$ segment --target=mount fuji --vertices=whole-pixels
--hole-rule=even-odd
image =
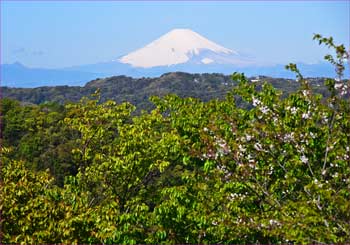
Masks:
[[[12,87],[29,87],[63,85],[83,85],[87,82],[94,79],[99,78],[118,75],[124,75],[134,77],[156,77],[165,73],[178,71],[192,73],[216,73],[231,74],[236,71],[243,72],[248,76],[257,76],[261,75],[266,76],[286,78],[295,78],[294,74],[284,69],[284,65],[262,66],[257,64],[255,60],[236,51],[222,46],[212,41],[189,29],[174,29],[159,38],[143,47],[125,55],[120,56],[115,60],[106,62],[55,69],[32,68],[26,67],[19,63],[1,65],[1,85]],[[333,67],[326,63],[320,63],[311,65],[300,63],[298,65],[302,73],[306,77],[334,77],[335,73]],[[346,75],[350,73],[347,68]]]
[[[66,70],[75,71],[81,71],[99,73],[103,73],[107,75],[126,75],[134,77],[150,76],[149,77],[159,76],[165,73],[178,71],[187,72],[195,72],[199,73],[208,72],[232,73],[233,69],[238,68],[250,67],[254,65],[254,61],[236,51],[223,47],[193,31],[189,29],[174,29],[159,38],[143,47],[125,55],[119,57],[113,61],[94,64],[66,68]]]
[[[119,61],[125,64],[129,64],[134,67],[147,68],[166,66],[172,66],[182,64],[193,64],[200,65],[217,64],[246,65],[252,63],[252,62],[246,59],[237,52],[221,46],[209,40],[197,33],[189,29],[174,29],[144,47],[130,53],[120,58]]]

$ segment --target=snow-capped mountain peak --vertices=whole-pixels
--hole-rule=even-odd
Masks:
[[[174,29],[142,48],[132,52],[118,59],[122,63],[129,64],[135,67],[149,68],[159,66],[168,66],[185,63],[197,55],[201,64],[208,64],[216,61],[211,57],[199,57],[200,54],[204,52],[215,56],[222,55],[226,57],[226,61],[228,56],[235,56],[239,53],[221,46],[209,40],[197,33],[189,29]]]

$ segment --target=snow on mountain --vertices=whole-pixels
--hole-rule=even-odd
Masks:
[[[126,64],[129,64],[134,67],[149,68],[160,66],[168,66],[185,63],[196,59],[198,64],[222,63],[233,64],[239,63],[237,57],[240,55],[235,51],[231,50],[221,46],[209,40],[197,33],[189,29],[174,29],[142,48],[128,54],[120,58],[119,62]],[[203,57],[203,52],[207,54],[207,57]],[[200,58],[199,61],[195,58]]]
[[[284,65],[271,65],[261,66],[250,57],[219,45],[211,41],[191,30],[187,29],[174,29],[142,48],[128,54],[117,60],[103,62],[56,69],[30,68],[19,63],[9,64],[1,64],[0,69],[2,86],[19,87],[34,87],[46,85],[80,85],[93,79],[100,77],[107,77],[117,75],[125,75],[135,77],[156,77],[165,73],[179,71],[191,73],[216,73],[231,74],[234,72],[243,72],[248,76],[264,75],[274,77],[293,78],[296,76],[291,72],[285,70]],[[298,64],[299,69],[305,77],[335,77],[334,67],[326,63],[319,63],[317,64]],[[349,77],[349,72],[348,65],[344,74]]]

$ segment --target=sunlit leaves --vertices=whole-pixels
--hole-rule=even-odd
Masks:
[[[175,95],[151,98],[156,108],[152,111],[133,115],[134,107],[128,103],[118,104],[112,101],[100,102],[98,92],[91,98],[85,98],[79,103],[65,105],[64,119],[56,110],[47,114],[38,108],[30,108],[28,113],[17,105],[6,101],[5,107],[14,109],[6,119],[9,124],[8,130],[21,133],[22,125],[32,133],[21,139],[23,144],[21,151],[30,154],[37,147],[56,142],[59,136],[64,136],[66,148],[62,148],[59,157],[66,156],[77,164],[77,173],[66,176],[64,185],[58,187],[49,173],[27,169],[24,162],[11,159],[13,149],[18,143],[14,138],[10,146],[1,148],[2,171],[1,200],[3,238],[5,243],[106,243],[110,244],[163,243],[350,243],[350,214],[350,106],[343,94],[343,85],[332,79],[326,80],[331,93],[329,98],[323,99],[311,90],[307,80],[303,78],[296,65],[289,63],[288,68],[295,73],[301,86],[299,90],[282,98],[281,93],[268,83],[258,84],[250,82],[243,74],[236,73],[231,77],[240,84],[224,99],[205,102],[192,98],[181,98]],[[333,40],[315,36],[320,42],[336,49],[338,55],[345,57],[344,48],[333,44]],[[330,56],[329,60],[337,65],[343,64]],[[240,107],[235,104],[236,99],[243,101]],[[30,162],[34,157],[29,156],[26,160]],[[37,115],[36,120],[27,115]]]

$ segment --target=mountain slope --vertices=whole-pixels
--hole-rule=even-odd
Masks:
[[[210,52],[212,55],[215,54],[220,57],[220,55],[226,56],[226,62],[230,63],[238,54],[237,52],[223,47],[207,39],[195,32],[189,29],[174,29],[146,46],[128,54],[119,59],[120,62],[132,65],[133,67],[150,68],[158,66],[169,66],[188,62],[192,58],[203,52]],[[214,57],[203,57],[199,60],[203,64],[207,64],[215,62]]]
[[[104,101],[111,99],[119,103],[127,101],[137,106],[138,109],[149,109],[153,106],[149,101],[149,97],[154,95],[159,96],[163,96],[172,93],[179,95],[181,97],[192,97],[199,98],[204,101],[212,99],[222,99],[237,83],[231,80],[231,77],[216,73],[212,74],[192,74],[179,72],[168,73],[156,78],[133,78],[125,76],[117,76],[101,79],[97,79],[89,82],[84,87],[74,86],[76,87],[65,86],[30,88],[10,88],[2,87],[3,96],[26,102],[38,104],[48,101],[55,101],[61,103],[69,101],[77,102],[83,96],[88,96],[93,93],[99,88],[101,92],[101,100]],[[258,86],[263,81],[267,81],[273,84],[273,86],[287,93],[296,90],[299,84],[293,80],[287,79],[277,79],[266,77],[261,77]],[[310,79],[311,84],[320,92],[326,95],[326,88],[322,85],[325,79]]]

